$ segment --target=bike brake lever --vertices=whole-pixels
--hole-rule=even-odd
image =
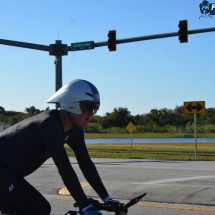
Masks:
[[[123,208],[125,208],[126,209],[140,201],[147,193],[144,193],[140,195],[141,196],[136,197],[128,202],[128,203],[123,206]]]

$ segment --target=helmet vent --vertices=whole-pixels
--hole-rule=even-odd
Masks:
[[[86,94],[94,98],[92,94],[90,93],[85,92],[85,94]]]

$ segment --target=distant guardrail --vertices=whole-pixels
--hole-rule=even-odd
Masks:
[[[11,123],[8,123],[0,122],[0,132],[1,132],[11,126]]]

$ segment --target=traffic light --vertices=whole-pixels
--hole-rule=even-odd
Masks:
[[[109,31],[108,36],[109,40],[108,38],[108,47],[109,51],[116,51],[116,30],[111,30],[112,31]]]
[[[179,26],[178,24],[179,29],[178,34],[179,32],[179,37],[180,43],[184,43],[188,42],[188,29],[187,20],[182,20],[180,21],[179,22]]]

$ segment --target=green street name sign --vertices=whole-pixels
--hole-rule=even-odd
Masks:
[[[73,43],[71,43],[71,50],[74,51],[83,50],[90,49],[94,49],[94,41],[89,41],[87,42]]]

